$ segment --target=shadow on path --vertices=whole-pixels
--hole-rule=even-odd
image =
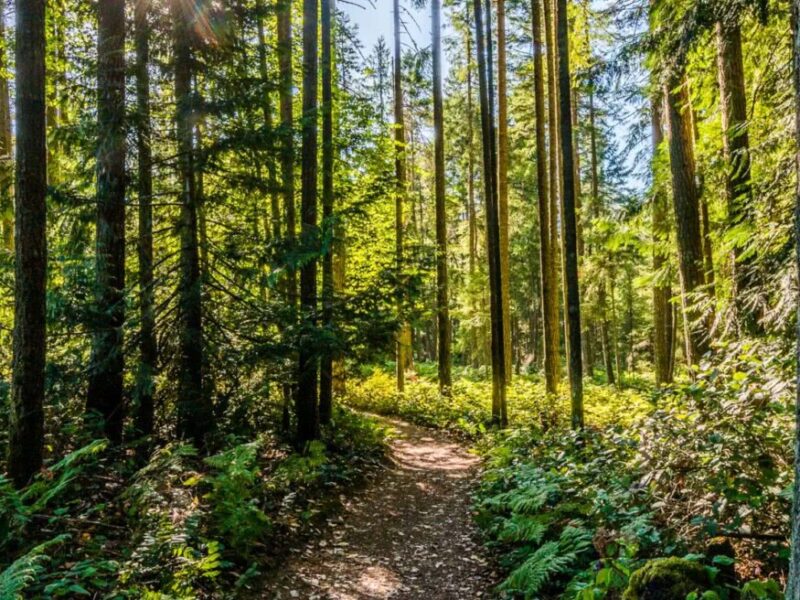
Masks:
[[[363,490],[344,500],[343,511],[328,522],[319,536],[295,552],[268,586],[265,598],[280,600],[295,598],[306,600],[468,600],[493,597],[490,592],[494,578],[489,560],[478,540],[470,512],[470,493],[479,464],[478,459],[440,433],[391,419],[383,419],[396,433],[390,444],[392,464]]]

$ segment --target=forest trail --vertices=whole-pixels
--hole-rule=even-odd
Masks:
[[[492,597],[490,591],[495,581],[490,561],[478,539],[470,512],[470,492],[478,471],[479,459],[441,433],[392,419],[382,419],[396,432],[390,443],[391,465],[363,489],[345,500],[342,511],[327,521],[320,536],[295,551],[268,588],[266,598],[277,600],[300,598],[304,600],[468,600]]]

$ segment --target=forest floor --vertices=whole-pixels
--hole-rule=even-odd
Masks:
[[[319,535],[302,547],[296,548],[283,566],[266,585],[264,598],[279,600],[298,598],[309,600],[457,600],[488,598],[497,579],[490,558],[481,544],[471,514],[471,491],[479,471],[480,460],[443,433],[392,419],[380,418],[394,431],[390,444],[391,464],[365,487],[343,500],[343,509],[327,521]]]

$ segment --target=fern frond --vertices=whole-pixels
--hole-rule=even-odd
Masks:
[[[11,600],[22,600],[24,597],[22,593],[37,577],[43,569],[42,563],[48,559],[46,552],[50,547],[60,544],[69,538],[69,534],[63,534],[33,548],[26,554],[19,558],[0,573],[0,598]]]
[[[565,554],[569,553],[576,555],[588,549],[592,546],[592,541],[593,537],[591,532],[587,529],[576,524],[565,527],[560,536],[558,542],[560,551]]]
[[[509,519],[504,520],[498,535],[499,540],[505,542],[524,542],[528,543],[539,544],[547,531],[548,526],[540,516],[532,516],[515,514]]]
[[[564,555],[560,554],[559,542],[550,541],[546,543],[536,550],[525,562],[512,572],[509,576],[499,587],[500,591],[504,591],[523,594],[527,598],[534,598],[551,577],[557,574],[565,572],[570,566],[574,560],[574,554]]]
[[[551,490],[547,488],[538,488],[534,490],[529,489],[525,490],[521,490],[511,496],[509,505],[513,512],[523,514],[532,514],[540,510],[547,502]]]

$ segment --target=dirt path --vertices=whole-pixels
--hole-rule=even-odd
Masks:
[[[265,598],[316,600],[469,600],[491,597],[493,575],[489,561],[478,541],[470,513],[470,492],[479,462],[462,447],[438,433],[394,420],[387,420],[397,434],[391,445],[392,467],[388,468],[364,489],[345,501],[343,512],[328,522],[321,535],[293,555],[272,583]]]

